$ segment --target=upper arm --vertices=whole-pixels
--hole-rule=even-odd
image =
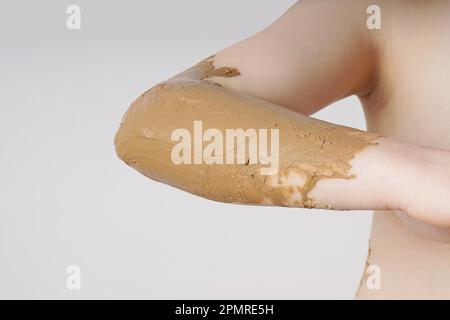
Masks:
[[[281,105],[302,113],[308,115],[337,100],[353,94],[362,94],[369,89],[374,57],[366,24],[366,1],[346,0],[307,0],[296,3],[282,16],[266,29],[216,54],[214,60],[215,67],[227,66],[238,68],[242,76],[229,78],[217,77],[213,80],[230,89]]]

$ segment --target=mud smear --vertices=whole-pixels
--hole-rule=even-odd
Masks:
[[[378,135],[310,118],[278,105],[227,89],[212,81],[210,77],[234,77],[243,76],[237,68],[229,67],[214,68],[213,55],[177,76],[146,91],[133,103],[123,118],[115,139],[116,152],[122,160],[149,178],[165,183],[199,196],[222,202],[314,208],[332,208],[311,198],[307,195],[321,179],[352,179],[350,162],[358,152],[371,145],[375,145]],[[171,151],[176,142],[171,141],[171,135],[174,129],[185,128],[191,131],[195,120],[202,120],[204,129],[215,128],[223,132],[227,129],[279,129],[279,169],[277,174],[266,176],[260,174],[261,164],[188,164],[176,165],[171,160]]]

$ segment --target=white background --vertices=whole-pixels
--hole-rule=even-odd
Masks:
[[[369,212],[338,212],[289,208],[249,207],[212,202],[149,180],[119,161],[114,152],[113,139],[122,115],[137,96],[156,83],[173,75],[215,52],[264,28],[285,11],[294,1],[227,0],[155,1],[2,1],[0,16],[0,298],[252,298],[257,299],[352,298],[362,273],[365,260],[371,216]],[[357,98],[350,98],[335,104],[315,115],[320,119],[365,129],[363,114]],[[70,31],[66,29],[66,7],[74,3],[81,7],[82,30]],[[66,286],[66,267],[72,264],[81,266],[81,291],[69,291]]]

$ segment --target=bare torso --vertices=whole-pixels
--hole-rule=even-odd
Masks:
[[[384,10],[385,14],[380,49],[378,85],[370,97],[362,99],[369,130],[381,133],[403,141],[437,148],[450,149],[450,24],[448,19],[450,6],[448,2],[443,1],[433,6],[430,2],[412,6],[407,10],[401,11],[394,7]],[[357,295],[358,298],[450,298],[450,229],[438,228],[418,222],[400,213],[386,212],[374,212],[368,264],[374,264],[380,267],[381,275],[381,290],[369,290],[363,283]],[[422,181],[413,181],[419,185]]]

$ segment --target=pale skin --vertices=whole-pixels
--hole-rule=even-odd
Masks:
[[[386,210],[374,214],[370,243],[371,251],[369,263],[378,265],[382,272],[382,290],[368,290],[363,281],[356,298],[450,298],[450,150],[450,99],[447,91],[450,85],[450,3],[443,1],[412,1],[308,0],[297,3],[268,28],[238,43],[215,54],[213,66],[238,68],[240,75],[235,77],[213,77],[209,80],[220,84],[225,89],[255,97],[290,109],[305,116],[309,116],[333,102],[352,95],[358,96],[363,106],[369,130],[381,134],[376,146],[370,146],[357,153],[351,162],[354,179],[332,179],[320,180],[308,196],[336,209],[349,210],[355,209]],[[369,30],[366,25],[367,6],[378,3],[382,11],[382,30]]]

